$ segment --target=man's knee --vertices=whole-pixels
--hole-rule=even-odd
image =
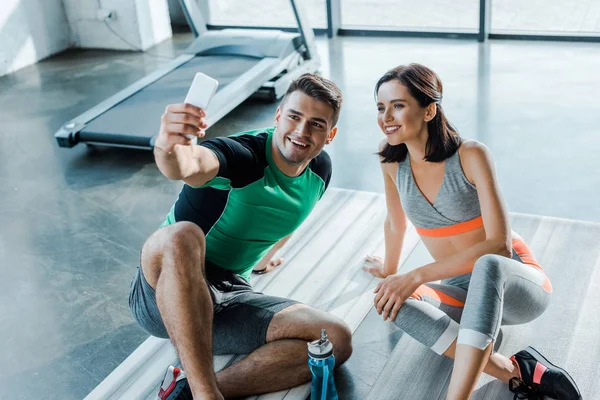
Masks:
[[[334,353],[336,360],[336,365],[340,365],[346,361],[352,355],[352,333],[348,325],[343,320],[339,320],[332,323],[327,330],[327,334],[334,346]]]
[[[141,258],[143,271],[148,283],[155,288],[160,274],[164,268],[173,268],[177,273],[187,275],[197,273],[200,267],[203,263],[206,243],[204,233],[198,225],[190,222],[179,222],[162,228],[157,231],[148,239],[144,245]],[[189,267],[193,264],[194,268]]]
[[[201,228],[197,225],[191,222],[179,222],[164,228],[164,250],[176,253],[180,253],[184,255],[188,255],[196,253],[201,253],[203,256],[206,243],[205,235]]]
[[[336,364],[340,365],[348,359],[352,353],[352,334],[350,329],[346,323],[341,319],[330,314],[302,304],[297,304],[283,310],[276,314],[268,328],[267,337],[267,342],[285,339],[299,339],[309,341],[319,340],[321,329],[326,329],[327,334],[334,347],[334,352],[336,360]]]

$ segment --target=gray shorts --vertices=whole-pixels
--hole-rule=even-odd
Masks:
[[[268,327],[274,315],[285,308],[298,303],[294,300],[266,295],[254,291],[248,281],[239,275],[232,272],[207,263],[206,267],[207,275],[207,281],[213,304],[214,315],[213,322],[213,354],[248,354],[266,343],[266,336]],[[149,285],[144,276],[140,266],[130,286],[129,299],[129,305],[134,317],[141,327],[151,335],[163,338],[169,337],[158,308],[155,295],[155,290]]]

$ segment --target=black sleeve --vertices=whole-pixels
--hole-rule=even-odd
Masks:
[[[319,155],[312,160],[310,164],[310,167],[314,173],[318,175],[324,182],[324,186],[323,193],[325,192],[329,185],[331,179],[332,171],[332,165],[330,157],[324,150]]]
[[[266,163],[266,156],[265,152],[266,140],[266,134],[252,135],[245,134],[237,136],[212,138],[199,144],[213,151],[217,157],[219,162],[219,170],[216,176],[229,179],[232,187],[243,187],[257,180],[263,173]]]

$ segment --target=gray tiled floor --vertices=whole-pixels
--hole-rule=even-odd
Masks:
[[[127,305],[128,284],[137,265],[142,242],[161,222],[178,193],[179,183],[165,180],[155,168],[151,153],[120,149],[58,148],[52,135],[59,126],[167,61],[153,56],[125,52],[75,51],[64,53],[0,79],[0,227],[0,303],[3,311],[0,317],[0,398],[81,399],[147,337],[131,319]],[[333,187],[382,192],[379,167],[373,153],[382,135],[377,131],[372,89],[379,75],[396,64],[419,61],[438,71],[445,85],[444,110],[465,137],[474,137],[488,144],[494,153],[499,180],[510,210],[600,222],[598,155],[600,151],[596,97],[600,90],[600,45],[575,44],[495,42],[485,45],[462,41],[343,38],[330,42],[318,40],[323,62],[322,73],[338,82],[345,92],[345,104],[340,123],[340,134],[328,149],[334,162]],[[208,132],[214,136],[271,124],[276,105],[246,102]],[[368,333],[357,337],[357,352],[371,359],[372,351],[384,355],[388,345],[385,337],[370,342]],[[164,55],[175,55],[190,39],[184,35],[151,50]],[[361,391],[374,378],[361,371],[362,366],[350,363],[347,369],[357,368],[362,378],[354,383]]]
[[[344,373],[351,376],[356,386],[347,386],[345,380],[343,384],[339,384],[340,390],[340,398],[345,399],[353,395],[357,399],[364,399],[368,390],[372,387],[380,373],[383,369],[392,351],[398,342],[403,333],[392,324],[383,322],[381,317],[373,308],[353,335],[353,353],[351,357],[345,364],[342,370],[338,374]],[[336,374],[336,383],[340,379]],[[361,396],[364,390],[366,390],[365,395]]]

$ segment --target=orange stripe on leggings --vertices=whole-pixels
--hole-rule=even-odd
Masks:
[[[425,285],[421,285],[410,297],[419,300],[421,300],[423,296],[426,296],[437,300],[445,304],[453,306],[462,307],[464,306],[464,303],[442,292]]]
[[[512,246],[516,253],[520,257],[524,264],[530,265],[538,269],[545,274],[545,281],[542,286],[544,290],[551,294],[553,290],[551,283],[545,272],[538,262],[534,257],[531,251],[527,245],[523,240],[519,239],[512,239]]]
[[[471,220],[460,223],[454,225],[431,229],[423,228],[416,227],[416,230],[419,235],[433,237],[442,237],[451,236],[468,232],[474,230],[483,226],[483,220],[481,216],[479,216]]]

